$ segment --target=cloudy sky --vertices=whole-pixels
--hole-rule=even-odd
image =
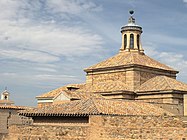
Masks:
[[[71,83],[81,83],[85,81],[85,74],[82,70],[87,67],[111,56],[118,52],[121,44],[121,37],[120,28],[127,23],[129,15],[128,12],[131,8],[135,10],[136,23],[143,27],[142,43],[146,54],[180,71],[178,75],[177,79],[187,83],[187,20],[187,0],[31,0],[0,0],[0,63],[1,67],[0,72],[0,91],[3,91],[6,86],[11,94],[11,99],[15,101],[16,105],[27,105],[36,106],[36,101],[35,96],[64,85]]]

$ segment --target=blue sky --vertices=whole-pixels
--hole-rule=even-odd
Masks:
[[[85,81],[85,74],[82,70],[87,67],[111,56],[118,52],[121,44],[121,37],[120,28],[127,23],[129,16],[128,12],[131,8],[135,10],[136,23],[143,27],[142,42],[145,53],[153,58],[162,62],[181,72],[178,75],[177,79],[187,83],[187,58],[186,54],[187,50],[187,0],[98,0],[12,0],[0,0],[0,62],[1,66],[0,73],[0,91],[3,91],[6,86],[11,94],[11,99],[15,101],[16,105],[25,105],[36,106],[36,101],[35,96],[70,83],[81,83]]]

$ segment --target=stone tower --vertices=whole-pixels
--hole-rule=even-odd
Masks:
[[[130,17],[127,25],[126,25],[121,28],[122,38],[122,45],[120,51],[125,51],[129,52],[130,51],[134,51],[138,52],[143,53],[144,51],[141,44],[141,39],[142,27],[141,27],[135,23],[135,18],[133,18],[132,13],[133,15],[134,11],[130,11],[131,16]]]
[[[106,92],[118,90],[128,92],[126,91],[133,92],[139,88],[141,84],[154,77],[160,75],[167,76],[172,78],[176,78],[177,71],[153,59],[146,55],[145,54],[141,44],[141,41],[142,27],[138,25],[135,22],[135,18],[131,15],[133,15],[134,11],[130,11],[130,16],[127,24],[123,26],[122,26],[121,30],[122,36],[122,44],[118,54],[106,60],[85,69],[85,71],[87,74],[87,78],[86,83],[92,85],[92,91],[95,92],[101,92],[97,90],[100,85],[103,85],[102,82],[107,86],[110,88],[109,85],[110,87],[113,83],[113,87],[118,87],[117,89],[107,90],[109,91],[105,90],[102,92]]]

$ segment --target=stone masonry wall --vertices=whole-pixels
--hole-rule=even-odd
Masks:
[[[138,88],[139,88],[139,86],[148,80],[156,76],[161,75],[166,75],[170,77],[175,78],[175,76],[176,75],[165,72],[160,72],[152,70],[137,68],[126,68],[128,69],[119,70],[115,69],[117,70],[104,71],[98,72],[88,73],[86,77],[86,83],[89,84],[95,84],[101,82],[121,81],[122,82],[128,85],[129,90],[134,90]]]
[[[180,118],[176,117],[162,116],[90,116],[90,121],[89,125],[77,124],[68,124],[50,125],[27,125],[29,126],[21,125],[15,125],[11,126],[9,130],[9,135],[3,140],[62,140],[60,139],[67,140],[131,140],[135,139],[150,140],[187,140],[187,130],[186,125],[182,122]]]
[[[28,126],[18,125],[14,125],[12,126],[11,126],[9,135],[4,138],[4,140],[63,140],[86,140],[88,126],[69,126],[47,125],[32,125]]]
[[[137,88],[143,83],[157,75],[150,72],[146,72],[138,70],[130,69],[129,69],[125,71],[107,71],[104,73],[97,73],[91,74],[91,73],[86,76],[86,83],[97,84],[95,83],[103,82],[120,81],[127,84],[130,90],[133,90]]]
[[[126,72],[124,71],[122,72],[114,72],[100,73],[91,75],[87,75],[87,83],[91,83],[93,84],[101,82],[114,81],[119,81],[117,80],[124,82],[125,84]]]
[[[8,131],[8,130],[11,125],[16,124],[32,124],[32,120],[33,119],[22,116],[19,116],[17,112],[17,110],[5,109],[0,109],[0,133],[4,134],[9,132]]]
[[[16,110],[2,109],[0,109],[0,133],[8,133],[8,129],[10,125],[15,124],[22,124],[20,117],[18,115]]]
[[[156,76],[156,74],[149,72],[145,72],[141,71],[140,74],[140,78],[141,76],[140,81],[140,85],[147,81],[148,80]]]
[[[173,117],[162,116],[158,117],[144,116],[103,116],[105,117],[99,116],[91,116],[90,119],[90,131],[89,140],[128,140],[137,139],[148,140],[146,139],[153,140],[186,140],[187,138],[187,129],[184,124],[179,118]]]
[[[7,126],[8,128],[8,124],[7,119],[9,115],[9,114],[6,110],[2,110],[1,108],[0,113],[0,125],[1,125],[0,129],[0,133],[7,133],[8,131]]]

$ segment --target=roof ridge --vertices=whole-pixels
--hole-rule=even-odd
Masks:
[[[54,97],[55,100],[59,95],[63,94],[65,97],[66,97],[70,99],[71,97],[68,95],[66,90],[62,90],[59,94]]]
[[[135,60],[132,53],[130,53],[130,57],[132,58],[131,61],[132,59],[131,63],[135,63]]]
[[[164,76],[163,77],[170,88],[171,89],[173,89],[173,87],[172,87],[170,82],[168,81],[169,77],[171,79],[170,77]]]
[[[96,100],[100,100],[101,99],[91,98],[92,102],[96,108],[98,112],[98,113],[102,113],[102,111],[97,105]]]
[[[152,60],[152,61],[156,61],[155,62],[164,66],[175,71],[177,71],[171,67],[167,65],[162,63],[163,62],[158,62],[160,61],[156,60],[145,54],[145,56]]]

